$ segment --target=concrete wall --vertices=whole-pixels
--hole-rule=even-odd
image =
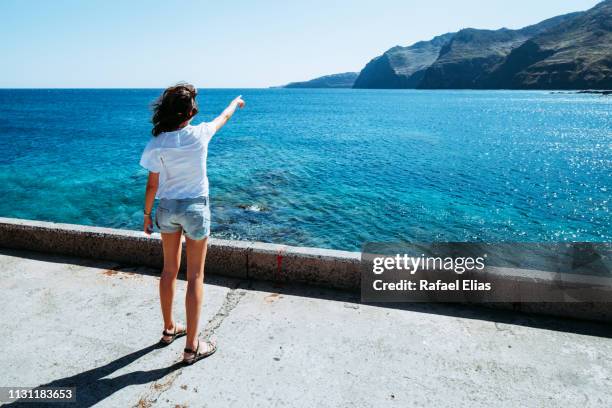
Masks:
[[[238,278],[257,279],[284,282],[298,282],[358,291],[361,278],[361,253],[313,248],[297,247],[257,242],[211,239],[206,266],[207,273]],[[135,231],[5,218],[0,218],[0,247],[60,254],[84,258],[101,259],[127,264],[144,265],[161,269],[163,261],[160,234],[148,235]],[[532,313],[538,313],[583,319],[612,322],[612,287],[608,284],[599,284],[598,301],[533,303],[528,302],[484,303],[487,306]],[[505,290],[510,297],[519,294],[529,294],[532,299],[545,295],[553,285],[558,286],[553,274],[545,272],[493,269],[489,270],[488,281]],[[591,277],[578,278],[589,281],[564,282],[569,292],[582,290],[585,286],[593,286]],[[610,302],[601,301],[602,297]]]
[[[225,240],[210,238],[206,267],[207,273],[233,277],[280,281],[301,282],[346,289],[359,289],[361,253],[314,248],[297,247],[257,242]],[[143,265],[161,269],[163,265],[161,238],[159,234],[148,236],[141,232],[126,230],[5,218],[0,218],[0,247],[28,250],[87,258],[109,260],[121,263]]]

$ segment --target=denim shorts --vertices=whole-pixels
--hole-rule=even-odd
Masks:
[[[155,215],[155,221],[157,226],[162,233],[174,233],[182,230],[187,238],[194,240],[200,240],[209,236],[210,232],[210,222],[211,218],[208,197],[197,197],[199,198],[175,199],[160,199]]]

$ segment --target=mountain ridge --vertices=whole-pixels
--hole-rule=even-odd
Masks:
[[[436,36],[429,40],[417,42],[408,46],[395,46],[369,61],[355,77],[351,87],[365,89],[568,89],[612,89],[612,0],[603,0],[589,10],[556,16],[519,29],[502,28],[497,30],[469,28]],[[307,88],[312,87],[347,87],[349,81],[334,79],[335,75],[328,75],[313,80],[289,84],[285,87]]]
[[[298,82],[293,82],[280,87],[284,88],[352,88],[355,80],[358,76],[358,72],[347,72],[343,73],[327,75],[315,78],[310,80]]]
[[[488,87],[498,87],[501,83],[511,88],[548,89],[612,89],[612,0],[606,0],[576,17],[530,39],[510,53],[504,62],[492,76]]]
[[[458,31],[442,49],[438,58],[426,71],[422,80],[417,87],[424,89],[457,88],[464,89],[483,88],[490,75],[512,50],[518,47],[534,36],[544,32],[577,16],[581,13],[571,13],[554,17],[535,24],[518,29],[503,28],[496,30],[488,30],[469,28]]]
[[[380,56],[373,59],[363,68],[355,82],[354,88],[381,88],[388,89],[416,87],[421,81],[425,71],[437,58],[442,48],[448,43],[455,33],[447,33],[425,41],[420,41],[407,47],[396,46],[388,50]]]

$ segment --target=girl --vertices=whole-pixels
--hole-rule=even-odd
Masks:
[[[176,338],[187,334],[183,358],[184,363],[191,364],[214,353],[217,345],[212,342],[198,339],[198,328],[203,295],[204,268],[210,225],[209,190],[206,165],[208,145],[214,134],[225,125],[238,107],[242,108],[245,103],[240,96],[234,99],[224,111],[214,121],[193,126],[189,123],[198,112],[195,87],[189,84],[179,84],[165,90],[162,95],[154,104],[152,137],[143,152],[140,165],[149,170],[145,196],[144,219],[144,232],[150,235],[153,229],[151,215],[155,198],[159,199],[155,221],[161,232],[163,249],[164,264],[159,287],[161,308],[164,322],[164,331],[160,342],[164,345],[171,344]],[[186,326],[174,321],[172,307],[177,277],[181,259],[181,237],[185,233],[187,262]]]

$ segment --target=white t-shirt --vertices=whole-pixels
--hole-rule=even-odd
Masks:
[[[149,141],[145,148],[139,164],[151,172],[160,173],[159,186],[156,197],[170,199],[194,198],[204,196],[208,196],[209,188],[206,163],[207,159],[208,145],[216,130],[215,126],[211,123],[202,123],[195,126],[189,125],[176,131],[162,133]]]

